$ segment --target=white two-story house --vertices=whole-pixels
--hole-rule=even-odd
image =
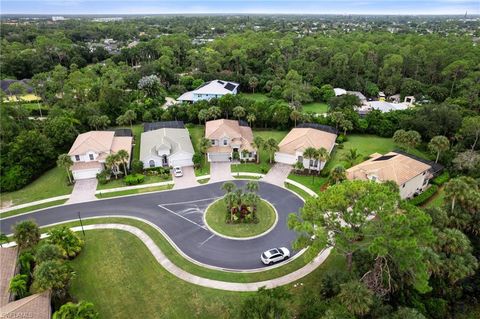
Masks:
[[[237,156],[233,153],[238,153],[239,160],[252,161],[256,159],[256,150],[252,147],[253,139],[253,134],[251,128],[248,126],[242,125],[236,120],[218,119],[220,120],[207,121],[206,126],[205,137],[211,141],[211,147],[207,150],[208,160],[210,162],[221,162],[230,161]]]
[[[432,166],[407,155],[394,152],[390,152],[384,155],[377,153],[371,154],[369,159],[346,170],[348,180],[368,180],[377,182],[394,181],[399,187],[401,199],[410,198],[424,191],[428,185],[429,180],[432,178],[431,170]]]
[[[227,94],[237,94],[239,84],[234,82],[225,81],[219,80],[214,80],[205,83],[196,89],[192,91],[186,92],[179,97],[176,101],[183,102],[195,102],[201,100],[209,100],[213,98],[219,98]]]
[[[71,158],[74,164],[71,168],[72,173],[75,180],[94,178],[103,170],[105,161],[108,155],[123,150],[127,151],[130,160],[133,138],[129,136],[115,136],[115,132],[111,131],[91,131],[78,135],[68,154]]]

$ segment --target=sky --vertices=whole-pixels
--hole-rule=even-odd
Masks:
[[[139,14],[177,14],[200,13],[225,14],[230,13],[259,14],[375,14],[400,15],[424,15],[457,14],[480,14],[480,0],[356,0],[227,0],[100,0],[0,0],[0,14]]]

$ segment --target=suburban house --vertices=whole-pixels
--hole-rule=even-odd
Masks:
[[[193,160],[194,150],[190,138],[188,130],[185,128],[177,128],[165,127],[148,131],[141,134],[140,155],[140,159],[143,163],[145,168],[168,166],[193,166]]]
[[[213,98],[219,98],[227,94],[237,94],[237,90],[239,85],[238,83],[231,82],[219,80],[213,80],[205,83],[196,89],[192,91],[186,92],[179,97],[176,101],[185,102],[195,102],[201,100],[209,100]]]
[[[253,139],[253,134],[251,129],[248,124],[242,121],[222,119],[209,121],[206,122],[205,138],[211,140],[211,147],[207,150],[208,160],[210,162],[221,162],[230,161],[236,157],[235,153],[238,153],[238,158],[241,160],[251,161],[256,158],[256,150],[252,147]]]
[[[75,180],[94,178],[104,169],[104,163],[109,154],[116,153],[121,150],[125,150],[129,154],[128,166],[130,161],[132,147],[133,137],[129,136],[116,136],[114,131],[91,131],[78,135],[68,154],[74,163],[71,169]]]
[[[364,115],[368,113],[373,110],[378,110],[383,113],[393,111],[401,110],[405,110],[414,106],[413,103],[415,103],[415,98],[412,96],[406,96],[403,102],[397,102],[398,100],[396,96],[392,96],[392,102],[388,102],[384,100],[382,101],[372,101],[364,102],[360,108],[357,108],[357,112],[361,115]]]
[[[384,155],[377,153],[371,154],[369,159],[346,170],[348,180],[369,180],[377,182],[393,181],[399,186],[401,199],[410,198],[424,191],[428,185],[429,180],[434,176],[431,174],[432,166],[408,154],[401,152],[390,152]]]
[[[16,275],[18,270],[17,263],[17,247],[5,248],[1,247],[0,252],[0,318],[24,318],[51,319],[50,291],[47,291],[31,295],[15,301],[15,296],[12,295],[9,290],[10,280]]]
[[[305,168],[311,167],[309,169],[320,171],[325,166],[325,162],[313,159],[306,158],[302,155],[306,149],[310,147],[317,149],[325,148],[329,154],[330,154],[334,147],[337,136],[337,133],[335,129],[328,126],[320,125],[305,125],[305,127],[301,127],[300,126],[292,129],[283,139],[279,144],[279,151],[275,153],[275,162],[291,165],[295,165],[297,162],[301,162]]]

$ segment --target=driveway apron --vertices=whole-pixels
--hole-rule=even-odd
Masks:
[[[262,181],[282,187],[284,187],[284,183],[290,173],[292,169],[292,166],[284,164],[276,163],[262,179]]]
[[[210,183],[218,182],[223,181],[230,180],[232,179],[231,172],[231,163],[229,162],[211,162],[210,165]]]
[[[96,200],[95,193],[97,187],[97,183],[98,183],[97,179],[86,179],[82,180],[76,180],[73,190],[67,204],[80,203],[88,201]]]
[[[174,189],[180,189],[198,186],[199,184],[196,179],[196,178],[193,166],[184,166],[186,167],[182,167],[183,176],[181,177],[175,177],[172,172],[174,184]]]

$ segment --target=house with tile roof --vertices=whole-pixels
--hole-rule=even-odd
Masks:
[[[125,150],[129,155],[129,160],[131,156],[133,137],[129,136],[116,136],[114,131],[91,131],[78,135],[68,154],[74,163],[71,169],[75,180],[94,178],[104,169],[106,157],[111,154],[116,153],[121,150]]]
[[[176,101],[185,102],[195,102],[201,100],[209,100],[213,98],[219,98],[227,94],[237,94],[239,84],[238,83],[220,80],[213,80],[203,84],[196,89],[192,91],[186,92],[179,97]]]
[[[253,133],[250,127],[245,123],[236,120],[218,119],[220,120],[207,121],[206,123],[205,138],[211,140],[211,146],[207,151],[208,162],[223,162],[230,161],[237,155],[233,154],[237,152],[240,160],[253,161],[256,157],[256,149],[254,149],[252,145],[253,141]]]
[[[337,136],[337,134],[333,132],[335,130],[325,130],[319,127],[298,127],[292,129],[282,140],[279,144],[279,150],[275,154],[275,162],[291,165],[294,165],[298,162],[302,162],[304,167],[310,167],[310,169],[320,171],[325,166],[325,162],[317,160],[305,158],[303,154],[306,149],[310,147],[317,149],[325,148],[329,154],[330,154],[334,147]]]
[[[0,247],[0,318],[24,318],[47,319],[51,319],[51,311],[50,292],[46,291],[29,296],[15,301],[14,296],[10,294],[9,288],[10,282],[17,272],[17,247],[7,248]]]
[[[164,166],[181,166],[193,166],[193,161],[194,149],[191,142],[188,130],[184,128],[159,128],[161,129],[152,130],[141,134],[140,155],[140,159],[143,163],[145,168],[148,168]]]
[[[429,181],[433,176],[431,172],[432,166],[416,158],[412,157],[405,153],[390,152],[384,155],[377,153],[372,154],[369,159],[361,163],[346,170],[347,178],[351,180],[361,180],[379,182],[393,181],[399,186],[401,199],[410,198],[422,193],[427,188]]]

